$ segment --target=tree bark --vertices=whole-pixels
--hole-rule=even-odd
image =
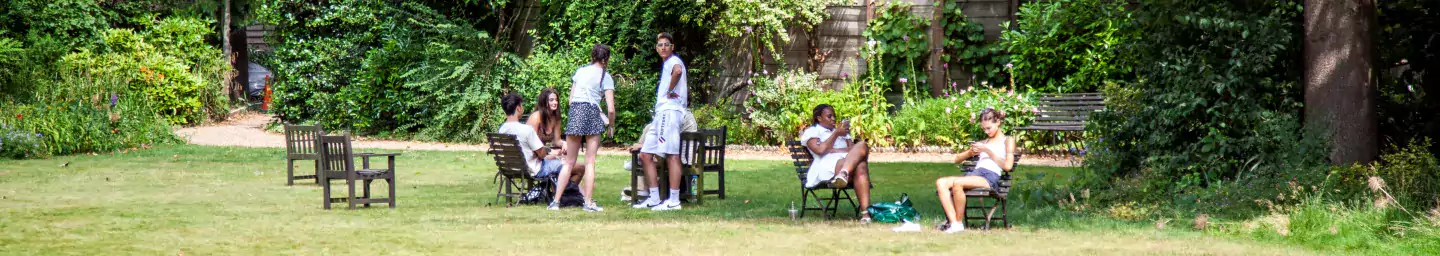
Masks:
[[[928,91],[931,96],[938,96],[942,94],[946,83],[945,71],[941,62],[941,54],[943,53],[945,36],[944,28],[946,20],[944,16],[944,11],[949,1],[941,1],[933,11],[932,21],[929,29],[930,39],[930,55],[926,66],[928,73]]]
[[[225,59],[225,63],[234,68],[234,64],[232,54],[230,25],[231,1],[229,0],[223,0],[221,30],[222,52]],[[243,98],[243,96],[237,97],[234,79],[226,79],[226,91],[229,96],[231,101],[233,102],[238,98]]]
[[[1376,106],[1377,83],[1374,70],[1375,50],[1373,46],[1373,39],[1376,9],[1374,0],[1304,0],[1304,104],[1305,124],[1308,128],[1324,131],[1330,136],[1331,150],[1328,155],[1332,163],[1342,165],[1370,162],[1377,158],[1379,145]]]

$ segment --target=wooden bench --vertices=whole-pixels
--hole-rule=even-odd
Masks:
[[[1068,94],[1043,94],[1039,96],[1038,108],[1039,112],[1034,122],[1029,126],[1017,128],[1017,130],[1042,131],[1053,134],[1056,141],[1068,144],[1069,151],[1072,155],[1072,161],[1076,160],[1074,156],[1081,147],[1076,140],[1065,141],[1061,136],[1063,133],[1078,132],[1084,131],[1089,114],[1105,109],[1104,98],[1100,93],[1070,93]]]
[[[1011,172],[1015,171],[1022,156],[1018,151],[1013,155],[1016,165],[1010,170],[1005,172],[1000,177],[998,188],[985,188],[968,190],[965,194],[967,204],[963,212],[962,222],[968,223],[975,220],[984,224],[971,226],[988,230],[992,221],[999,220],[1006,229],[1012,226],[1008,221],[1008,213],[1007,204],[1008,193],[1012,187]],[[975,156],[965,161],[962,165],[966,173],[974,169],[979,156]],[[998,218],[994,215],[997,208],[1000,212]]]
[[[498,133],[487,133],[487,139],[490,143],[488,153],[493,156],[498,170],[495,176],[500,185],[497,189],[495,204],[499,204],[504,197],[506,207],[513,206],[520,198],[526,192],[538,182],[531,174],[518,141],[514,135]]]
[[[386,203],[391,208],[395,208],[396,187],[395,178],[395,158],[399,153],[376,154],[372,153],[353,153],[350,136],[346,134],[337,136],[319,136],[320,171],[318,174],[321,181],[324,199],[324,209],[330,209],[333,203],[348,203],[348,209],[355,209],[358,204],[368,208],[373,203]],[[371,183],[376,180],[383,180],[387,182],[388,188],[388,198],[372,198],[370,194]],[[332,197],[331,180],[344,180],[348,188],[348,196],[338,198]],[[387,167],[382,169],[371,169],[369,157],[381,157],[388,157]],[[356,187],[362,184],[356,184],[363,181],[363,194],[356,196]],[[354,161],[355,156],[363,159],[361,168],[356,168]]]
[[[293,185],[295,180],[302,180],[307,179],[314,180],[318,185],[320,181],[317,177],[319,170],[319,156],[317,149],[319,142],[318,137],[325,134],[323,129],[318,126],[288,125],[283,125],[284,129],[286,151],[287,173],[287,186]],[[314,172],[310,175],[295,175],[294,170],[294,163],[298,160],[305,160],[314,161]]]
[[[681,134],[682,170],[681,189],[686,192],[681,194],[681,200],[692,200],[699,204],[703,204],[703,196],[714,195],[721,199],[725,199],[725,169],[726,127],[721,127],[717,129],[701,129],[696,132],[685,132]],[[631,187],[633,192],[631,204],[637,203],[647,198],[649,195],[640,196],[638,192],[647,188],[644,179],[644,172],[639,151],[631,151]],[[655,163],[658,185],[663,190],[669,189],[669,179],[668,164],[657,159]],[[715,173],[717,189],[705,189],[706,173]],[[694,196],[688,192],[692,185],[697,192]],[[693,182],[686,178],[695,177]]]
[[[828,220],[837,216],[841,200],[849,201],[855,212],[858,216],[862,208],[854,200],[850,192],[853,188],[853,183],[842,188],[831,188],[829,181],[824,181],[813,188],[805,186],[807,176],[813,157],[808,149],[799,141],[791,141],[786,143],[792,157],[801,191],[801,207],[799,217],[803,218],[807,211],[820,211]],[[821,197],[818,191],[829,190],[830,197]],[[809,202],[814,200],[814,206]]]

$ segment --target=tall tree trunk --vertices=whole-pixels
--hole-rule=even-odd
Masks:
[[[929,83],[927,90],[931,96],[939,96],[946,87],[947,81],[943,67],[941,57],[944,47],[944,40],[946,40],[944,28],[946,20],[944,16],[944,11],[947,4],[955,4],[948,1],[942,1],[936,5],[933,11],[932,21],[929,29],[930,41],[930,52],[926,67]]]
[[[1374,56],[1373,39],[1376,9],[1374,0],[1304,0],[1304,46],[1305,126],[1326,131],[1330,136],[1332,149],[1329,156],[1332,163],[1341,165],[1373,161],[1378,154],[1378,126],[1376,114],[1376,104],[1377,84],[1373,66]]]
[[[222,52],[225,59],[225,63],[230,66],[234,67],[231,44],[230,25],[231,27],[230,16],[231,0],[223,0],[221,30]],[[226,83],[225,87],[231,101],[233,102],[238,98],[243,98],[243,96],[238,96],[233,79],[225,79]]]

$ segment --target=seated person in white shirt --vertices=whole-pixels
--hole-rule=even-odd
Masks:
[[[532,177],[543,177],[558,174],[563,163],[558,153],[547,153],[548,149],[535,133],[535,129],[520,122],[520,116],[524,112],[523,97],[517,94],[511,93],[502,96],[502,105],[507,116],[506,122],[502,124],[497,133],[515,135]]]
[[[861,207],[868,207],[870,203],[870,182],[868,166],[868,146],[862,141],[857,143],[851,135],[849,120],[837,123],[836,114],[833,107],[827,104],[820,104],[813,109],[812,116],[812,125],[805,129],[799,139],[811,153],[813,160],[807,173],[806,187],[814,187],[825,181],[830,181],[829,186],[836,188],[844,188],[848,185],[853,187]],[[867,223],[871,220],[868,212],[862,210],[860,222]]]

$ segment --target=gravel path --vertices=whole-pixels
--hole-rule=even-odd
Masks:
[[[272,116],[263,114],[243,113],[232,116],[228,121],[200,126],[177,129],[175,132],[189,143],[197,145],[278,148],[284,148],[284,138],[282,134],[263,130],[264,126],[273,120]],[[482,144],[441,143],[371,139],[362,137],[356,139],[353,145],[357,148],[403,150],[486,151],[487,146]],[[726,157],[732,159],[761,160],[790,160],[789,151],[776,147],[762,147],[732,146],[726,153]],[[872,152],[870,160],[876,162],[948,162],[953,159],[954,153],[918,153]],[[1041,157],[1027,156],[1020,161],[1026,165],[1071,166],[1070,160],[1051,157]],[[622,148],[602,148],[601,155],[629,155]]]

